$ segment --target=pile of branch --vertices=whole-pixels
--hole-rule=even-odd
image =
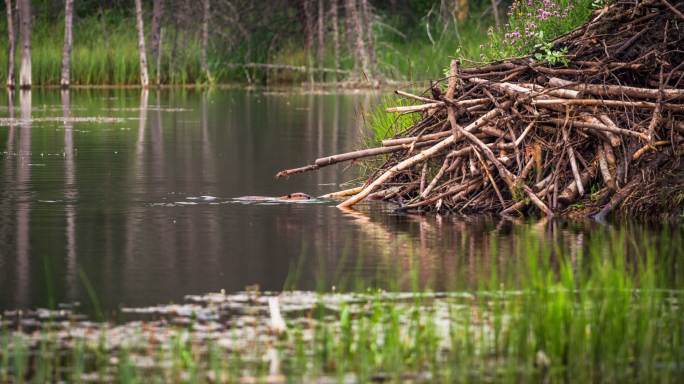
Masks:
[[[457,61],[451,62],[450,75],[444,82],[434,84],[429,97],[398,91],[399,95],[414,100],[417,104],[387,109],[387,113],[421,113],[419,122],[392,138],[381,141],[383,146],[317,159],[313,165],[279,172],[279,177],[316,169],[333,164],[375,156],[383,156],[384,163],[362,186],[330,196],[348,197],[339,206],[350,207],[367,198],[383,199],[398,204],[401,211],[484,212],[512,215],[540,212],[549,216],[582,206],[602,217],[618,208],[636,207],[644,213],[669,206],[672,196],[659,196],[665,184],[669,193],[681,193],[684,201],[684,179],[679,161],[684,142],[684,2],[671,3],[664,0],[618,1],[596,12],[590,22],[553,42],[555,49],[567,48],[569,65],[554,67],[527,57],[474,68],[461,68]]]

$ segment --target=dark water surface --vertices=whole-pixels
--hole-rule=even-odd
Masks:
[[[305,165],[316,157],[357,148],[366,134],[358,111],[368,109],[380,96],[376,94],[311,95],[237,91],[202,92],[183,90],[144,93],[128,90],[72,91],[70,95],[48,90],[38,90],[11,98],[0,96],[0,284],[0,309],[45,306],[74,301],[108,310],[126,306],[141,306],[182,300],[184,295],[222,290],[233,292],[254,284],[265,290],[352,287],[356,276],[380,283],[386,275],[395,274],[397,288],[408,289],[416,281],[439,288],[472,286],[491,275],[492,266],[515,265],[517,245],[530,233],[576,253],[586,247],[594,233],[615,231],[617,227],[588,223],[514,223],[483,219],[396,215],[379,205],[367,206],[355,213],[342,213],[330,202],[291,204],[245,204],[232,199],[244,195],[275,196],[299,191],[317,195],[345,188],[339,184],[356,176],[344,165],[284,180],[273,180],[278,169]],[[632,224],[624,227],[631,242],[658,242],[663,239],[657,229]],[[670,238],[681,240],[681,227],[668,228]],[[668,251],[681,261],[680,248]]]

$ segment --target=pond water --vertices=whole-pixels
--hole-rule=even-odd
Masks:
[[[314,158],[357,148],[366,136],[361,111],[368,110],[382,95],[369,93],[311,94],[224,90],[205,92],[179,89],[145,93],[135,90],[75,90],[66,95],[54,90],[37,90],[0,98],[0,309],[37,307],[74,302],[112,312],[118,308],[183,301],[185,295],[219,291],[234,292],[256,285],[262,290],[351,288],[359,283],[409,290],[417,284],[438,289],[474,287],[489,277],[494,265],[513,268],[520,253],[516,244],[527,241],[529,233],[577,254],[599,233],[620,231],[634,244],[659,243],[663,229],[637,225],[612,226],[593,223],[518,223],[485,218],[398,215],[382,204],[364,205],[355,213],[342,212],[326,201],[280,204],[264,202],[250,204],[233,199],[247,195],[276,196],[298,191],[318,195],[346,188],[342,183],[356,177],[357,170],[344,164],[283,180],[273,179],[277,170],[309,164]],[[681,227],[670,227],[667,237],[681,242]],[[673,264],[673,281],[681,281],[681,268]],[[667,248],[679,259],[681,248]]]

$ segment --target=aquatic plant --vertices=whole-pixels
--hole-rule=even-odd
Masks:
[[[33,314],[4,313],[0,335],[0,381],[113,380],[130,383],[145,380],[196,382],[273,381],[308,381],[323,378],[364,382],[372,380],[450,382],[467,382],[474,379],[516,382],[536,379],[623,382],[654,381],[675,382],[684,378],[684,320],[681,315],[683,272],[675,263],[684,250],[681,237],[665,227],[658,237],[642,236],[639,244],[624,231],[599,231],[570,248],[569,253],[533,232],[525,232],[516,245],[518,257],[512,268],[492,267],[489,278],[471,290],[394,292],[374,289],[346,293],[285,292],[277,296],[288,326],[283,334],[270,327],[268,304],[274,294],[251,291],[232,295],[222,293],[189,297],[185,305],[132,309],[133,313],[152,315],[163,320],[100,325],[69,318],[66,311],[40,311]],[[493,242],[485,259],[497,260],[500,247]],[[22,329],[29,324],[39,327],[38,333]],[[21,316],[42,320],[35,323]]]

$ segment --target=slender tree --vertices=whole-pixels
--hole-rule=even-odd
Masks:
[[[496,28],[499,29],[500,27],[500,19],[499,12],[497,4],[498,3],[497,0],[491,0],[491,2],[492,10],[494,15]]]
[[[211,83],[212,79],[208,64],[208,59],[207,55],[209,35],[209,27],[210,5],[210,0],[203,0],[202,32],[201,55],[201,64],[203,72],[204,72],[208,82]]]
[[[358,61],[361,65],[361,69],[368,79],[372,79],[372,74],[370,68],[370,61],[367,52],[363,37],[364,36],[360,18],[358,14],[356,0],[345,0],[346,16],[349,21],[349,25],[352,29],[351,34],[354,40],[353,43],[354,50]]]
[[[365,38],[366,48],[368,52],[369,61],[373,72],[377,63],[374,40],[374,36],[372,24],[372,17],[371,10],[368,3],[368,0],[360,0],[362,19],[363,23],[363,27],[365,34]]]
[[[12,9],[12,0],[6,0],[7,23],[8,33],[8,56],[7,79],[6,84],[9,89],[13,89],[15,86],[15,60],[16,38],[16,33],[14,27],[14,13]]]
[[[313,76],[313,59],[312,52],[314,36],[314,21],[312,7],[313,0],[302,0],[302,3],[304,15],[305,46],[305,50],[307,55],[308,65],[308,70],[309,80],[310,86],[313,86],[314,79]]]
[[[159,45],[158,50],[156,54],[156,82],[157,86],[161,86],[161,65],[162,49],[163,39],[164,29],[162,28],[159,32]]]
[[[338,13],[338,0],[331,0],[331,9],[330,13],[331,17],[332,35],[333,44],[334,66],[335,71],[340,69],[339,56],[340,47],[339,36]],[[335,79],[339,81],[339,74],[337,71],[335,74]]]
[[[19,0],[18,4],[20,21],[20,31],[22,43],[21,50],[20,84],[21,89],[30,89],[32,84],[31,55],[31,32],[32,24],[31,19],[32,15],[31,10],[31,0]]]
[[[325,29],[324,8],[325,10],[324,0],[318,0],[318,6],[317,29],[317,64],[319,69],[322,69],[324,65],[325,41]],[[320,79],[323,80],[325,79],[324,72],[320,71]]]
[[[62,63],[61,76],[61,87],[66,90],[70,85],[70,70],[71,56],[73,41],[72,29],[73,25],[73,0],[65,0],[65,26],[64,39]]]
[[[151,60],[155,60],[155,62],[159,62],[157,56],[160,55],[162,19],[164,11],[164,0],[154,0],[153,5],[151,25],[150,34],[150,48]],[[156,68],[158,72],[160,68]]]
[[[135,0],[136,22],[137,31],[138,35],[138,44],[140,67],[140,76],[141,84],[143,88],[149,88],[149,81],[145,41],[143,19],[143,14],[141,0]]]

